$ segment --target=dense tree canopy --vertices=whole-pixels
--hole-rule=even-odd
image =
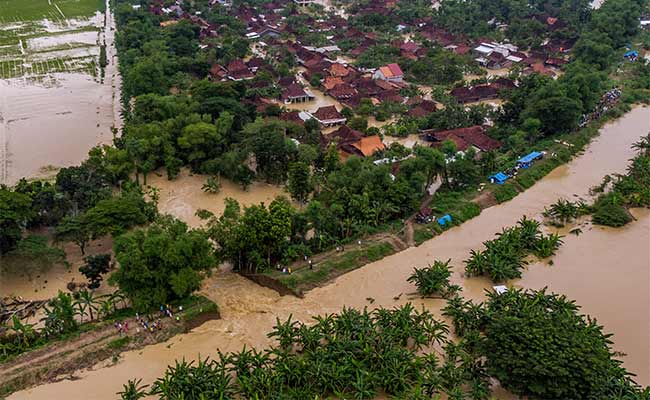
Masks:
[[[136,310],[143,312],[176,299],[184,298],[200,288],[204,272],[215,266],[214,250],[203,231],[191,230],[182,222],[164,217],[146,229],[139,229],[116,238],[114,246],[115,257],[121,266],[110,278],[110,283],[117,285],[124,294],[128,296]]]

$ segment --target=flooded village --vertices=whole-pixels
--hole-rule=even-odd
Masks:
[[[84,0],[0,2],[0,399],[265,398],[394,398],[525,399],[580,398],[645,399],[650,385],[650,111],[650,6],[643,0],[606,0],[571,11],[550,3],[504,13],[486,8],[483,0],[428,2],[406,0],[358,1]],[[604,59],[593,59],[591,36],[608,34],[612,51]],[[504,248],[497,242],[526,229],[528,222],[537,228],[526,245],[515,240]],[[597,23],[605,16],[632,24],[624,35]],[[187,388],[179,381],[182,368],[190,371]]]

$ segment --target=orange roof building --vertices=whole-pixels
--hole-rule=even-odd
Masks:
[[[395,63],[391,63],[376,70],[373,76],[374,79],[385,80],[387,81],[400,82],[403,80],[404,74],[399,65]]]

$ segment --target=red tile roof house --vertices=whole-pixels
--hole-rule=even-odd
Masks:
[[[377,151],[384,150],[385,148],[384,144],[378,136],[373,136],[365,137],[361,132],[351,129],[347,125],[343,125],[338,129],[330,134],[323,140],[322,144],[325,146],[335,142],[341,159],[344,160],[351,156],[367,157],[372,155]]]
[[[363,137],[358,141],[340,146],[339,150],[339,154],[345,159],[350,156],[369,157],[378,151],[385,150],[385,146],[379,136],[374,135],[374,136]]]
[[[209,72],[210,72],[210,79],[214,81],[218,81],[225,80],[228,75],[228,73],[227,69],[222,66],[218,64],[214,64],[211,68]]]
[[[314,96],[310,93],[306,92],[301,86],[295,83],[293,83],[282,89],[281,96],[280,96],[282,100],[285,104],[300,103],[313,100]]]
[[[332,90],[332,89],[338,85],[342,84],[345,82],[339,77],[337,77],[327,76],[321,84],[326,91]]]
[[[338,100],[347,99],[351,98],[356,95],[357,95],[357,91],[353,87],[346,83],[342,83],[335,86],[335,87],[328,91],[329,95]]]
[[[352,129],[346,125],[342,125],[335,131],[329,134],[326,138],[325,145],[335,142],[339,145],[347,144],[358,141],[363,137],[362,133],[356,130]]]
[[[284,121],[291,122],[301,125],[304,125],[304,121],[300,117],[300,112],[295,110],[293,111],[282,112],[279,116],[279,120],[280,119]]]
[[[456,98],[457,102],[461,104],[469,103],[498,98],[499,86],[491,84],[483,84],[470,87],[461,87],[455,88],[450,91],[450,95]]]
[[[502,145],[500,141],[492,138],[487,135],[484,127],[478,125],[470,127],[436,132],[432,130],[425,130],[421,132],[427,140],[433,141],[432,147],[438,147],[446,140],[451,140],[456,144],[457,150],[463,152],[472,147],[479,152],[497,149]]]
[[[403,82],[404,74],[398,64],[392,63],[377,69],[373,75],[373,78],[376,79],[383,80],[391,82]]]
[[[423,100],[419,102],[412,104],[412,106],[407,113],[410,117],[421,118],[425,117],[434,112],[437,111],[437,106],[435,102],[430,100]]]
[[[230,62],[226,68],[228,71],[228,78],[234,81],[239,81],[244,80],[251,79],[255,76],[241,59],[237,59]]]
[[[315,112],[310,114],[313,118],[317,120],[322,126],[326,127],[338,125],[345,123],[347,119],[333,106],[329,106],[321,107]]]

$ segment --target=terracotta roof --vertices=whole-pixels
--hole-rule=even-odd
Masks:
[[[230,73],[232,73],[236,71],[244,70],[248,70],[248,68],[244,62],[240,59],[235,59],[228,64],[227,68]]]
[[[246,69],[242,69],[242,70],[229,71],[229,76],[234,79],[236,80],[241,79],[249,79],[254,77],[254,75],[250,70]]]
[[[409,42],[405,42],[400,45],[400,50],[401,50],[414,53],[416,51],[419,49],[419,45],[414,42],[410,41]]]
[[[289,112],[284,112],[279,115],[279,118],[282,120],[296,123],[302,125],[304,125],[304,121],[299,116],[300,112],[298,111],[287,111]]]
[[[459,44],[453,51],[453,52],[459,55],[464,55],[468,53],[471,49],[470,47],[462,44]]]
[[[456,146],[457,151],[463,151],[467,150],[470,146],[470,144],[463,139],[464,138],[457,136],[459,135],[451,134],[444,139],[447,140],[451,140]]]
[[[286,77],[281,77],[278,81],[278,85],[282,86],[283,87],[287,87],[290,85],[295,83],[295,77],[293,76],[284,76]]]
[[[214,64],[211,68],[210,70],[210,74],[214,77],[223,78],[227,76],[227,70],[222,66],[218,64]]]
[[[284,88],[284,89],[282,93],[282,98],[284,99],[297,98],[305,97],[308,95],[307,94],[301,86],[295,83],[294,83]]]
[[[396,88],[395,85],[389,82],[382,80],[375,80],[374,82],[376,86],[385,91],[386,90],[393,90]]]
[[[403,73],[401,69],[398,64],[392,63],[385,66],[381,67],[380,68],[381,73],[387,78],[403,77]]]
[[[351,129],[347,125],[343,125],[327,136],[328,142],[336,141],[340,145],[346,144],[358,141],[363,138],[363,134],[356,130]]]
[[[367,157],[373,155],[377,151],[384,150],[385,147],[379,136],[374,136],[362,137],[360,140],[350,144],[359,151],[362,155]]]
[[[348,68],[343,65],[339,63],[335,63],[330,66],[329,71],[330,75],[334,77],[342,77],[347,76],[350,72]]]
[[[336,86],[344,83],[342,79],[339,77],[337,77],[327,76],[322,84],[322,85],[326,90],[330,90],[334,88]]]
[[[331,106],[320,107],[316,112],[311,114],[320,121],[337,119],[341,119],[344,117],[340,113],[335,106],[331,105]]]
[[[332,89],[328,92],[331,96],[337,99],[345,98],[349,98],[353,96],[358,92],[348,84],[343,83],[337,85]]]
[[[449,139],[456,142],[459,151],[467,149],[468,145],[472,145],[483,151],[488,151],[501,147],[501,142],[486,135],[485,130],[482,126],[477,125],[471,127],[442,131],[434,133],[433,136],[439,143]]]

